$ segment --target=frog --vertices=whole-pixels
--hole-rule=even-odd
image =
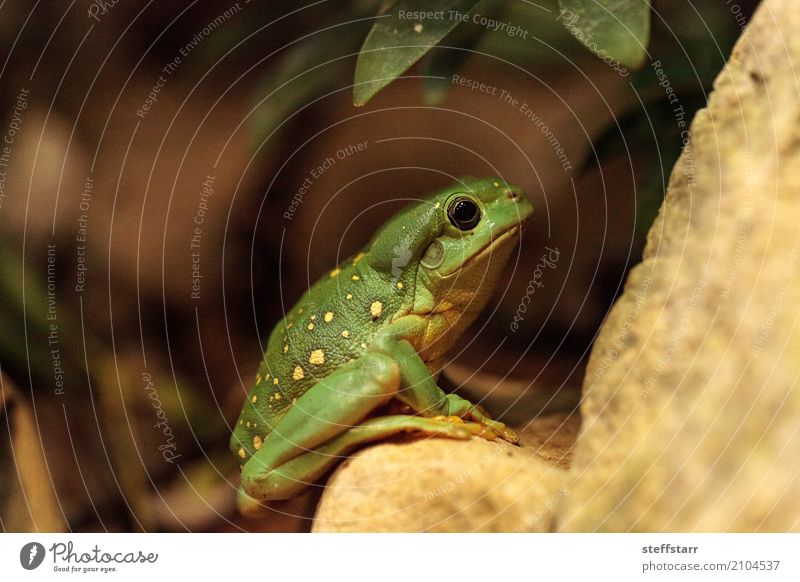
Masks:
[[[445,355],[484,308],[497,285],[534,209],[523,190],[498,178],[461,177],[443,189],[419,199],[390,218],[357,253],[320,277],[271,331],[257,374],[230,437],[230,447],[242,470],[237,501],[242,514],[255,513],[266,503],[296,497],[313,485],[355,449],[400,435],[462,439],[477,437],[519,443],[518,435],[501,421],[493,419],[484,408],[440,387],[438,380]]]

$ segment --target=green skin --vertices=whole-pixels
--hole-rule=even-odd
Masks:
[[[498,179],[462,178],[455,184],[398,213],[381,228],[362,251],[327,274],[311,287],[270,335],[265,356],[231,438],[230,447],[242,464],[239,506],[246,513],[257,510],[261,502],[294,497],[323,476],[344,455],[359,446],[405,432],[466,440],[474,435],[517,443],[519,438],[502,423],[493,420],[467,400],[438,388],[435,375],[443,356],[483,308],[500,277],[533,207],[521,190]],[[480,218],[474,227],[462,231],[451,223],[447,210],[455,198],[467,196],[480,208]],[[390,407],[402,407],[407,414],[391,414]]]

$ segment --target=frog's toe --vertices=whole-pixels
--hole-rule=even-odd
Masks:
[[[468,436],[476,436],[484,439],[493,441],[499,438],[512,444],[518,444],[520,440],[518,435],[511,429],[501,422],[485,419],[481,421],[467,421],[457,416],[439,416],[432,419],[453,427],[458,432],[462,433]]]
[[[520,440],[519,436],[511,429],[502,422],[494,420],[482,413],[478,407],[472,407],[471,414],[472,420],[480,425],[484,428],[484,434],[478,435],[489,440],[495,440],[499,438],[512,444],[519,444]]]
[[[482,430],[476,435],[488,440],[496,440],[499,438],[511,444],[519,444],[520,440],[519,436],[511,429],[501,422],[488,419],[482,419],[473,423],[466,423],[477,425]]]
[[[505,441],[515,445],[519,444],[521,438],[514,431],[501,422],[497,421],[489,421],[488,428],[498,436]]]

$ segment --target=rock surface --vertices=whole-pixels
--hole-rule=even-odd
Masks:
[[[800,300],[800,103],[796,69],[800,61],[800,7],[795,0],[765,0],[737,45],[725,70],[719,75],[707,109],[698,113],[691,127],[691,138],[672,174],[667,197],[648,239],[643,262],[632,271],[624,294],[611,312],[594,347],[584,384],[583,424],[570,474],[569,493],[559,520],[562,531],[783,531],[800,529],[800,416],[798,307]]]
[[[577,417],[562,415],[552,415],[538,420],[522,435],[524,447],[476,438],[466,441],[433,438],[401,443],[385,443],[367,448],[343,463],[330,479],[315,517],[314,532],[416,532],[532,532],[553,531],[555,511],[567,493],[563,486],[571,447],[577,432]]]

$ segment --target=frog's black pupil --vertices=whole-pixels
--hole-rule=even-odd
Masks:
[[[473,228],[477,225],[480,216],[478,207],[473,201],[467,198],[459,198],[450,205],[448,213],[451,223],[461,230],[469,230]]]

